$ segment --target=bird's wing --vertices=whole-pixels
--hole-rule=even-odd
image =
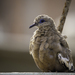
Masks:
[[[69,47],[64,37],[61,37],[59,41],[60,41],[60,44],[62,47],[69,48]]]
[[[65,64],[65,65],[70,71],[74,71],[73,60],[72,59],[71,50],[70,52],[69,47],[65,39],[63,38],[60,39],[60,44],[62,48],[62,50],[59,54],[58,52],[58,59],[61,64]]]
[[[74,67],[72,62],[69,61],[71,60],[65,57],[63,57],[61,53],[58,53],[58,58],[60,63],[65,65],[69,70],[70,71],[74,71]]]

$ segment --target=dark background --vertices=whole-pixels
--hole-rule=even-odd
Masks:
[[[31,55],[29,53],[29,43],[30,39],[33,34],[33,33],[36,29],[35,27],[31,29],[29,29],[29,26],[32,25],[34,18],[38,15],[42,14],[46,14],[53,18],[57,26],[59,24],[59,20],[63,9],[64,4],[66,0],[0,0],[0,72],[33,72],[31,71],[35,72],[40,71],[36,66]],[[68,38],[67,39],[69,45],[71,50],[72,50],[73,59],[74,61],[74,66],[75,64],[75,0],[72,0],[70,7],[70,9],[67,16],[63,32],[63,34],[67,35]]]

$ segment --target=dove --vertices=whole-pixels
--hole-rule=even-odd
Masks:
[[[32,56],[34,60],[34,61],[39,69],[44,72],[73,72],[74,70],[73,61],[71,51],[69,48],[69,47],[66,41],[66,38],[58,31],[52,18],[47,15],[43,14],[42,15],[38,15],[34,20],[33,25],[32,25],[28,28],[37,27],[37,30],[36,30],[31,38],[29,47],[29,51]]]

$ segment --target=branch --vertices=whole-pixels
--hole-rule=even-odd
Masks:
[[[60,20],[60,21],[59,25],[57,29],[59,30],[57,31],[60,31],[61,34],[62,32],[66,18],[67,14],[68,14],[69,8],[71,1],[72,0],[66,0],[63,10]]]

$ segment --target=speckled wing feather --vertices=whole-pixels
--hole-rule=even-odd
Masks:
[[[72,61],[71,50],[70,52],[69,47],[65,39],[66,38],[61,38],[60,41],[60,43],[62,47],[62,51],[59,53],[58,54],[58,58],[59,62],[63,65],[64,64],[69,70],[70,71],[74,71],[73,60]]]

